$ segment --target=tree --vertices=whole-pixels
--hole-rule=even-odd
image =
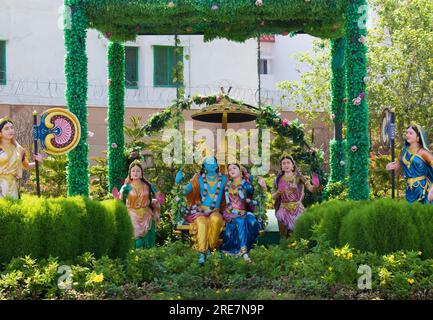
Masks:
[[[373,145],[377,144],[382,110],[386,107],[391,107],[395,110],[398,128],[398,134],[397,139],[399,143],[403,142],[404,127],[415,121],[426,129],[429,141],[433,141],[433,131],[427,129],[433,127],[433,106],[433,2],[429,0],[370,0],[371,10],[377,14],[377,20],[373,28],[368,30],[368,62],[369,66],[368,89],[368,99],[370,114],[370,125]],[[297,81],[285,81],[279,84],[284,93],[283,97],[295,104],[295,110],[300,117],[305,117],[310,124],[318,116],[316,111],[330,112],[330,54],[329,45],[322,40],[315,40],[313,44],[313,53],[300,53],[295,56],[299,64],[305,64],[309,70],[303,73],[297,68],[301,78]]]
[[[405,126],[414,121],[427,129],[433,127],[433,117],[429,116],[433,111],[433,2],[429,0],[370,0],[374,11],[378,13],[377,25],[371,30],[368,38],[369,48],[368,54],[370,79],[369,90],[369,103],[373,128],[378,128],[381,113],[384,107],[391,107],[395,110],[398,128],[397,140],[402,143]],[[431,141],[433,134],[430,129],[429,135]]]
[[[292,55],[297,61],[296,70],[300,77],[299,81],[282,81],[277,85],[279,89],[283,91],[282,99],[289,101],[294,108],[297,115],[305,119],[307,127],[320,116],[320,112],[326,112],[330,114],[330,105],[331,101],[330,90],[330,49],[329,42],[325,40],[317,39],[313,41],[313,53],[307,52],[302,52]],[[308,71],[303,71],[307,67]]]

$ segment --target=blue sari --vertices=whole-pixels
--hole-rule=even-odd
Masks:
[[[226,188],[225,196],[228,209],[224,213],[224,217],[227,222],[222,245],[221,250],[234,255],[242,255],[249,252],[252,247],[257,240],[261,226],[256,217],[252,212],[253,207],[250,204],[255,204],[252,199],[253,189],[250,183],[243,180],[239,186],[234,186],[229,182]],[[247,198],[251,200],[249,205],[246,201]]]
[[[419,202],[423,204],[428,203],[428,194],[430,189],[433,184],[433,169],[421,156],[417,154],[412,154],[408,149],[406,145],[403,150],[402,155],[400,162],[403,168],[403,174],[405,179],[407,179],[406,188],[406,200],[410,203]]]

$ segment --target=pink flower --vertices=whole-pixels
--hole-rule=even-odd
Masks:
[[[112,143],[111,146],[114,150],[115,149],[119,146],[115,143]]]
[[[107,81],[107,85],[110,86],[111,84],[111,79],[108,79]]]
[[[287,126],[289,123],[290,122],[286,119],[285,118],[282,122],[282,126],[284,127],[288,127]]]
[[[158,192],[156,195],[156,198],[157,200],[161,205],[165,203],[165,198],[163,193],[162,192]]]
[[[357,146],[352,146],[351,149],[352,152],[356,152],[358,150]]]
[[[362,99],[360,97],[356,97],[358,98],[353,99],[353,104],[358,106],[359,105],[362,103]]]
[[[364,79],[363,79],[365,84],[368,84],[369,82],[369,77],[364,77]]]
[[[362,43],[363,44],[367,43],[366,42],[366,40],[365,36],[362,35],[358,40],[358,42]]]
[[[363,92],[359,94],[359,98],[364,99],[365,97],[365,92],[364,94]]]
[[[132,151],[130,154],[130,157],[133,158],[137,158],[138,157],[138,153],[136,151]]]
[[[255,3],[255,5],[259,7],[262,6],[263,6],[263,1],[261,0],[257,0]]]
[[[312,176],[312,181],[314,186],[319,186],[320,184],[319,178],[317,174],[315,173],[313,173]]]
[[[216,102],[220,102],[222,99],[222,97],[221,96],[217,96],[216,98]]]

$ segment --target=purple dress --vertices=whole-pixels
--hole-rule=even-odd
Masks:
[[[287,181],[285,177],[281,175],[281,178],[275,180],[274,187],[275,185],[276,190],[284,190],[283,194],[276,200],[275,205],[275,211],[276,217],[278,221],[286,226],[288,230],[293,231],[296,220],[304,211],[304,207],[302,203],[304,196],[304,184],[299,181],[298,177],[294,176]]]

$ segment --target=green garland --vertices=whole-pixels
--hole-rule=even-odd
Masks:
[[[334,140],[336,139],[330,141],[330,177],[328,183],[334,183],[340,181],[342,182],[345,181],[346,175],[346,150],[347,146],[345,140]]]
[[[86,37],[88,24],[84,9],[81,5],[82,1],[78,0],[65,0],[65,5],[71,7],[71,28],[64,27],[64,35],[66,52],[65,65],[66,87],[66,98],[68,109],[75,114],[80,122],[82,135],[78,146],[68,154],[68,196],[78,195],[89,196],[88,157],[88,145],[86,142],[88,129],[87,122],[87,65],[88,61],[86,53]]]
[[[152,115],[144,126],[144,129],[147,135],[151,135],[159,132],[163,129],[169,127],[169,123],[176,117],[182,116],[182,112],[186,110],[190,110],[193,104],[200,105],[210,105],[215,104],[221,100],[221,99],[225,98],[232,103],[241,105],[243,103],[232,98],[225,94],[221,94],[215,95],[205,96],[199,95],[195,95],[192,97],[181,97],[173,101],[172,105],[171,105],[166,109],[164,111],[158,112]],[[175,127],[176,123],[172,126]]]
[[[256,121],[257,128],[272,128],[277,135],[291,139],[294,143],[302,147],[302,151],[297,154],[296,160],[309,164],[312,172],[316,172],[319,176],[321,183],[327,182],[327,176],[323,168],[324,162],[323,153],[313,148],[308,147],[304,139],[304,129],[303,124],[296,120],[290,122],[281,118],[280,114],[276,112],[272,106],[267,106],[262,108],[259,116]],[[212,105],[224,98],[232,103],[242,105],[242,102],[234,99],[226,94],[219,94],[208,96],[196,95],[190,98],[185,98],[174,101],[172,105],[163,111],[156,113],[149,118],[148,122],[144,125],[144,129],[147,135],[157,134],[163,129],[168,127],[173,117],[185,110],[189,110],[192,104],[203,105],[201,104]]]
[[[370,145],[369,140],[368,123],[369,119],[366,90],[367,63],[365,38],[367,34],[366,27],[360,28],[359,23],[362,19],[362,13],[361,6],[367,6],[367,0],[350,0],[346,14],[346,35],[347,39],[346,60],[348,100],[347,117],[347,142],[349,185],[349,198],[355,200],[362,200],[369,199],[368,169],[369,161],[369,149]]]
[[[224,38],[241,42],[254,37],[258,34],[288,34],[292,32],[300,32],[323,38],[338,38],[344,35],[344,16],[347,0],[265,0],[261,1],[251,0],[126,0],[83,0],[87,15],[91,23],[91,27],[105,33],[114,41],[121,41],[134,40],[137,34],[151,34],[156,35],[169,34],[203,34],[206,40],[211,40],[217,38]]]
[[[335,128],[335,135],[330,144],[330,177],[328,183],[333,183],[339,181],[344,181],[346,176],[346,159],[345,144],[343,140],[343,135],[342,131],[345,117],[346,101],[346,77],[344,59],[346,42],[344,38],[333,40],[331,40],[331,109],[332,117]]]
[[[108,61],[108,163],[109,185],[109,191],[115,187],[119,190],[122,185],[122,180],[126,177],[124,147],[124,109],[125,87],[125,49],[123,45],[116,43],[110,42],[108,46],[108,51],[107,55]]]
[[[66,95],[69,110],[76,114],[81,123],[83,135],[77,148],[69,154],[68,181],[68,194],[73,195],[77,194],[88,195],[88,147],[86,143],[87,123],[86,101],[87,97],[87,79],[86,32],[88,27],[99,30],[112,40],[119,41],[133,40],[139,34],[204,34],[206,40],[217,38],[224,38],[237,41],[244,41],[259,34],[274,34],[305,33],[324,38],[337,39],[346,34],[347,41],[346,56],[346,65],[348,84],[347,145],[348,151],[349,195],[351,199],[367,199],[369,194],[368,181],[368,112],[364,80],[367,75],[366,47],[364,43],[366,29],[359,29],[358,23],[363,13],[357,10],[367,4],[367,0],[235,0],[226,1],[215,0],[65,0],[65,5],[70,6],[72,10],[71,29],[65,28],[66,61],[65,70],[67,86]],[[291,137],[295,143],[303,143],[303,132],[296,123],[287,123],[268,110],[261,114],[268,126],[274,128],[277,134]],[[191,104],[191,99],[178,98],[175,104],[167,111],[154,115],[146,128],[149,133],[162,129],[172,117],[178,118],[182,110],[187,110]],[[311,151],[306,157],[316,157],[315,152]]]

